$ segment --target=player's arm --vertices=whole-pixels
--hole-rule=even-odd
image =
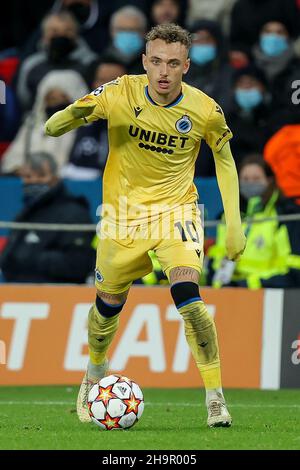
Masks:
[[[95,90],[89,94],[77,100],[63,110],[56,113],[46,122],[45,127],[46,134],[52,136],[57,137],[81,126],[99,119],[108,119],[110,111],[120,96],[122,90],[123,78],[117,79],[100,86]]]
[[[246,243],[246,239],[242,228],[239,203],[239,188],[237,171],[230,147],[229,141],[232,136],[232,134],[226,123],[222,109],[215,103],[209,117],[206,132],[205,138],[212,150],[215,163],[217,179],[222,199],[224,209],[226,224],[226,246],[228,258],[232,260],[237,260],[244,250]]]
[[[88,122],[87,118],[92,115],[97,105],[96,97],[91,94],[77,100],[72,104],[67,107],[63,110],[57,112],[50,117],[47,121],[45,125],[45,133],[50,136],[57,137],[63,134],[79,127],[91,121],[90,118]],[[95,115],[95,119],[97,119],[97,115]]]
[[[218,184],[221,194],[224,210],[227,230],[226,241],[227,254],[229,259],[236,260],[241,255],[245,248],[246,240],[242,227],[240,214],[239,199],[239,187],[237,171],[231,151],[229,142],[226,142],[219,152],[213,151],[215,163]]]

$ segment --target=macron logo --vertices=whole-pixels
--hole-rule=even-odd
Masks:
[[[137,118],[141,112],[143,110],[139,107],[134,107],[135,117]]]

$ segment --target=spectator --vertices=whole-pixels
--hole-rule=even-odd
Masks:
[[[300,286],[300,231],[299,222],[292,222],[284,224],[275,220],[244,225],[247,236],[247,243],[246,248],[241,259],[235,263],[226,260],[225,235],[225,225],[218,225],[216,242],[208,251],[210,274],[207,279],[216,287],[224,285],[247,287],[255,289],[261,287],[288,288]],[[240,191],[242,195],[248,202],[246,212],[247,216],[257,220],[292,212],[300,209],[292,201],[283,197],[277,187],[271,170],[263,160],[261,156],[254,155],[244,159],[239,169]]]
[[[263,25],[270,21],[279,21],[284,23],[291,32],[292,37],[299,35],[299,12],[295,0],[238,0],[234,5],[232,10],[230,38],[231,48],[234,51],[242,51],[249,55],[256,41],[260,31]]]
[[[291,99],[292,87],[292,83],[295,77],[299,77],[300,63],[299,59],[296,57],[290,35],[285,25],[281,22],[270,21],[262,26],[259,37],[259,43],[253,49],[253,55],[256,66],[263,71],[267,79],[269,88],[273,97],[273,108],[277,109],[288,105]]]
[[[92,88],[94,89],[119,77],[120,77],[126,73],[126,69],[123,64],[119,63],[120,62],[115,61],[113,57],[103,56],[100,63],[99,61],[95,66],[95,71],[94,69]]]
[[[17,100],[14,92],[11,86],[5,83],[5,89],[0,83],[0,124],[0,159],[4,150],[13,139],[15,136],[19,126],[20,117],[19,116],[19,108]],[[0,80],[3,84],[2,80],[0,75]]]
[[[286,197],[291,198],[298,204],[300,205],[300,130],[300,116],[298,116],[298,123],[291,123],[285,125],[280,129],[269,139],[264,148],[264,158],[272,169],[276,177],[276,181],[279,188]]]
[[[114,13],[111,18],[110,23],[110,31],[112,42],[103,55],[108,55],[114,58],[116,62],[122,63],[127,70],[129,74],[138,74],[144,72],[142,65],[141,55],[144,47],[144,37],[147,25],[147,20],[145,15],[137,8],[133,6],[125,6]]]
[[[188,73],[185,78],[186,82],[198,88],[216,100],[223,108],[225,113],[227,112],[230,100],[230,95],[232,76],[232,70],[228,62],[227,50],[224,44],[225,40],[219,25],[215,21],[205,20],[199,20],[190,27],[193,34],[193,42],[190,51],[191,65]]]
[[[0,25],[0,51],[7,49],[16,48],[21,49],[29,36],[39,24],[46,12],[53,5],[53,0],[27,0],[26,2],[18,0],[11,0],[2,2],[1,6]]]
[[[228,35],[230,28],[230,21],[231,11],[234,4],[237,0],[213,0],[215,1],[207,0],[190,0],[190,4],[188,14],[187,23],[189,27],[196,21],[202,19],[206,19],[213,20],[218,22],[222,28],[224,34]]]
[[[58,141],[47,136],[44,132],[44,122],[55,112],[59,110],[88,92],[87,88],[82,78],[77,72],[69,70],[61,70],[59,71],[53,71],[46,75],[40,83],[32,112],[27,117],[14,140],[3,155],[2,160],[2,173],[16,173],[24,164],[28,155],[34,152],[45,151],[51,154],[55,159],[59,169],[68,161],[71,148],[73,144],[76,130],[63,136]]]
[[[266,88],[266,79],[261,71],[252,66],[235,71],[231,109],[227,116],[228,124],[233,133],[233,138],[231,142],[231,146],[235,160],[237,164],[249,153],[262,153],[267,137],[268,122],[271,114],[270,105],[271,107],[271,97]]]
[[[232,77],[232,70],[228,62],[227,51],[224,38],[219,25],[215,21],[207,20],[199,20],[190,28],[193,35],[193,42],[190,51],[191,66],[187,74],[184,79],[189,84],[198,88],[216,100],[222,107],[226,114],[229,108],[230,100]],[[205,142],[202,142],[199,157],[196,162],[195,171],[195,176],[215,176],[215,168],[214,161],[211,150]]]
[[[70,153],[69,164],[63,168],[62,175],[66,178],[83,180],[99,178],[103,172],[108,154],[108,146],[107,121],[103,120],[99,120],[77,129],[74,143]],[[97,65],[94,74],[94,80],[92,84],[93,89],[97,88],[105,83],[109,82],[116,78],[125,74],[126,70],[124,66],[114,61],[113,59],[106,57],[103,62]]]
[[[94,263],[94,254],[91,244],[93,234],[88,232],[65,231],[38,231],[33,228],[28,230],[15,230],[11,232],[1,257],[0,264],[5,280],[11,282],[60,283],[84,283],[86,278]],[[22,173],[25,207],[15,220],[19,222],[40,223],[91,224],[88,205],[84,198],[71,196],[57,176],[57,164],[51,155],[40,152],[31,155]]]
[[[25,59],[20,68],[17,81],[17,92],[20,102],[24,109],[30,109],[35,96],[38,84],[41,80],[49,71],[63,69],[69,69],[77,71],[84,76],[88,67],[97,56],[79,36],[78,26],[73,16],[67,12],[62,12],[47,15],[42,22],[42,35],[40,51],[33,54]]]
[[[150,15],[152,25],[167,23],[173,23],[180,24],[181,3],[180,0],[154,0],[152,4]]]
[[[102,54],[109,41],[109,33],[108,29],[109,19],[113,11],[113,2],[109,2],[101,0],[56,0],[52,10],[54,12],[65,10],[73,14],[79,25],[80,29],[80,36],[85,40],[92,50],[98,54]]]

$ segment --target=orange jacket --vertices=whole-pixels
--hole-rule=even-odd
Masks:
[[[264,149],[264,158],[272,169],[275,175],[277,184],[280,188],[286,197],[295,198],[297,203],[300,204],[300,124],[296,124],[294,125],[288,125],[284,126],[269,139]]]

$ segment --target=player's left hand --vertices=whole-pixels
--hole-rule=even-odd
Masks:
[[[242,226],[238,227],[228,227],[227,230],[226,244],[227,254],[228,258],[233,261],[238,261],[245,249],[246,245],[246,238],[243,231]]]

